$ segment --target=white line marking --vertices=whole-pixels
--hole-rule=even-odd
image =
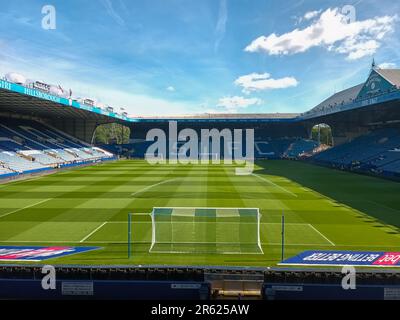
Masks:
[[[162,254],[192,254],[196,252],[193,251],[173,251],[175,250],[169,251],[161,251],[149,250],[149,253]],[[263,255],[263,252],[253,253],[239,252],[241,251],[235,252],[227,252],[221,251],[223,252],[217,252],[217,254],[228,255]],[[206,254],[215,254],[215,252],[209,251],[208,252],[204,252],[204,256]],[[199,253],[195,253],[197,254],[199,254]]]
[[[313,229],[325,239],[333,246],[336,246],[335,243],[334,243],[330,240],[323,234],[319,231],[311,224],[308,225]]]
[[[177,223],[188,224],[192,224],[196,223],[197,224],[205,223],[214,224],[218,222],[196,221],[197,222],[186,221],[182,221],[180,222],[175,222]],[[229,224],[257,224],[257,222],[228,222],[222,221],[218,223]],[[106,223],[113,224],[126,224],[129,222],[125,221],[110,221]],[[134,221],[131,223],[138,224],[152,224],[152,221]],[[298,225],[309,226],[309,224],[307,223],[285,223],[285,225]],[[261,222],[260,225],[281,225],[281,223],[271,223]],[[160,221],[156,223],[166,223],[170,224],[172,222],[168,221]]]
[[[34,207],[38,205],[54,199],[55,198],[48,198],[50,199],[46,199],[41,201],[34,204],[29,205],[19,209],[17,209],[8,213],[1,215],[0,214],[0,218],[6,217],[7,216],[21,211],[29,208]]]
[[[245,210],[259,210],[259,208],[248,208],[230,207],[155,207],[152,209],[204,209],[217,210],[228,209]]]
[[[125,221],[109,221],[108,224],[126,224],[129,222]],[[141,224],[145,224],[145,223],[149,224],[153,223],[150,221],[146,222],[138,221],[140,222],[132,221],[133,224],[139,223]]]
[[[155,187],[159,185],[164,184],[168,182],[175,181],[173,180],[178,180],[178,178],[173,178],[175,179],[171,179],[163,181],[160,182],[144,188],[138,191],[131,194],[131,196],[134,196],[143,192],[151,188]]]
[[[393,249],[398,248],[400,249],[400,247],[396,246],[392,247],[393,246],[381,245],[337,245],[335,246],[342,247],[351,247],[358,248],[356,247],[364,248],[362,247],[370,248],[368,247],[375,248],[389,248]],[[332,245],[326,244],[317,244],[313,243],[309,244],[305,243],[293,243],[289,244],[285,244],[285,246],[312,246],[325,247],[329,247]],[[87,244],[94,243],[94,244],[99,243],[121,244],[125,244],[128,242],[126,241],[86,241]],[[274,243],[262,242],[263,246],[267,247],[268,246],[282,246],[282,244],[280,243]],[[134,243],[145,244],[151,244],[151,240],[147,241],[136,241],[136,240],[132,242]],[[0,243],[3,242],[25,243],[25,241],[4,241],[0,241]],[[34,242],[47,243],[44,241],[32,241]],[[60,243],[69,243],[66,241],[60,241]],[[75,242],[69,242],[72,243],[77,243]],[[57,243],[59,242],[54,242]],[[384,251],[387,249],[383,250]]]
[[[316,246],[321,247],[331,247],[331,245],[329,244],[308,243],[285,243],[285,246],[308,246],[312,247]],[[282,243],[262,243],[266,246],[282,246]]]
[[[296,197],[298,197],[299,196],[294,193],[279,185],[278,185],[271,181],[267,179],[266,178],[253,173],[252,175],[272,185]]]
[[[4,241],[0,241],[0,243],[41,243],[45,244],[60,243],[77,244],[82,242],[77,241],[65,240],[54,240],[50,241],[46,240],[31,240],[33,241],[27,240],[22,240],[18,241],[14,240],[2,240]],[[100,240],[98,241],[85,241],[86,244],[94,243],[115,244],[125,244],[128,242],[126,241],[114,241],[106,240],[102,241]],[[150,244],[151,243],[150,239],[149,241],[134,241],[134,243],[146,244],[146,243]]]
[[[383,250],[381,251],[399,250],[400,247],[396,246],[388,246],[384,244],[382,245],[361,245],[341,244],[337,244],[336,247],[368,248],[379,248]],[[5,241],[0,241],[0,243],[40,243],[45,244],[60,243],[77,244],[80,242],[74,241],[69,241],[71,240],[65,241],[57,240],[53,241],[43,240],[21,241],[3,240]],[[86,244],[126,244],[128,241],[115,241],[105,240],[103,241],[100,240],[96,241],[85,241]],[[285,244],[285,246],[310,246],[327,247],[332,245],[324,244],[317,244],[294,243],[290,244]],[[263,246],[267,247],[270,246],[281,246],[281,243],[274,243],[262,242]],[[136,240],[132,243],[141,244],[147,244],[151,245],[151,240],[147,241],[136,241]]]
[[[99,230],[105,225],[109,222],[105,222],[103,223],[99,226],[86,236],[80,241],[78,242],[82,243],[84,242],[89,238],[95,233]]]
[[[130,213],[130,215],[135,216],[148,216],[152,214],[150,213]],[[112,223],[111,221],[110,223]]]

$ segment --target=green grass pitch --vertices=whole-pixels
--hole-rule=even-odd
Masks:
[[[400,250],[400,183],[323,168],[300,162],[280,161],[261,161],[256,163],[254,174],[249,176],[235,176],[235,167],[220,165],[179,165],[151,166],[144,161],[137,160],[131,161],[126,160],[62,172],[52,175],[29,180],[0,185],[0,245],[47,245],[100,246],[101,250],[45,261],[51,264],[118,265],[128,264],[141,265],[209,265],[238,266],[274,266],[279,262],[281,253],[281,214],[286,214],[286,257],[295,255],[305,250],[320,249],[334,250],[395,251]],[[189,254],[149,253],[151,242],[151,220],[149,214],[153,207],[215,207],[259,208],[262,215],[260,232],[263,254]],[[134,241],[131,260],[127,256],[127,215],[130,211],[134,213],[133,232]]]

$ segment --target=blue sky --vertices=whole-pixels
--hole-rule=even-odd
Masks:
[[[0,73],[17,72],[27,77],[72,89],[74,96],[93,98],[116,108],[123,107],[132,115],[159,115],[213,112],[267,112],[303,112],[313,107],[335,92],[365,81],[373,58],[380,64],[392,68],[400,66],[400,42],[398,38],[400,3],[387,0],[316,1],[234,0],[86,0],[8,1],[0,0],[2,9],[0,13]],[[52,4],[56,11],[56,30],[42,29],[42,6]]]

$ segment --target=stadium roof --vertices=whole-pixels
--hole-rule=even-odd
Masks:
[[[369,77],[366,82],[360,84],[334,94],[312,109],[301,115],[301,117],[314,117],[352,109],[362,107],[368,105],[386,101],[388,99],[396,99],[398,97],[400,86],[400,69],[383,69],[373,66]],[[376,76],[382,78],[386,84],[386,86],[379,83],[372,83],[376,81]],[[368,90],[365,89],[367,86]]]
[[[25,95],[11,91],[0,89],[0,114],[12,114],[27,115],[35,117],[52,118],[63,118],[67,119],[76,118],[96,120],[100,123],[105,123],[117,120],[113,119],[108,116],[100,114],[87,110],[75,108],[52,101],[35,97]]]
[[[146,117],[139,117],[122,115],[108,111],[94,105],[90,106],[76,100],[52,95],[33,88],[26,87],[19,84],[10,82],[6,80],[0,80],[0,113],[11,114],[21,114],[39,117],[60,118],[77,118],[94,120],[100,123],[117,122],[149,122],[180,121],[205,121],[209,120],[222,121],[246,121],[250,120],[257,121],[283,121],[297,118],[300,114],[292,113],[252,114],[217,114],[209,113],[194,115],[179,115],[159,117],[158,116]]]
[[[348,89],[336,93],[321,103],[311,110],[311,112],[322,110],[327,108],[332,107],[332,108],[338,105],[346,103],[350,103],[354,100],[356,99],[364,85],[364,83],[357,85]]]
[[[392,84],[399,88],[400,88],[400,69],[382,69],[376,68],[375,71],[381,75],[381,76],[387,80]]]
[[[34,88],[4,79],[0,79],[0,112],[4,114],[22,114],[32,116],[54,118],[77,118],[94,120],[100,124],[114,122],[126,123],[143,122],[160,122],[171,121],[194,122],[212,121],[219,122],[228,121],[232,122],[243,121],[265,122],[294,121],[315,118],[330,114],[395,100],[400,100],[400,69],[381,69],[373,66],[370,76],[366,82],[336,93],[309,111],[302,114],[292,113],[273,113],[251,114],[207,113],[195,115],[156,116],[148,117],[129,116],[125,113],[120,114],[113,111],[113,109],[96,106],[94,102],[88,105],[87,100],[81,101],[75,99],[62,97]],[[375,82],[377,77],[381,79],[382,84]]]
[[[183,119],[189,120],[191,119],[195,120],[204,119],[291,119],[295,118],[300,114],[294,113],[274,113],[252,114],[246,114],[240,113],[242,114],[214,113],[204,113],[206,114],[184,115],[167,116],[155,117],[136,117],[139,119],[153,120],[156,119],[174,119],[178,120]]]

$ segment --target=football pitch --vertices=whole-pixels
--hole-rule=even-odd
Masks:
[[[97,246],[98,250],[46,261],[50,264],[115,265],[171,265],[274,266],[281,260],[281,218],[285,214],[285,254],[287,258],[306,250],[321,249],[395,252],[400,250],[400,183],[315,166],[307,163],[287,161],[261,161],[256,163],[254,174],[247,176],[235,176],[235,166],[219,165],[160,165],[152,166],[142,160],[124,160],[62,172],[47,176],[0,185],[0,246]],[[202,252],[178,253],[151,251],[152,233],[151,211],[156,207],[225,208],[258,208],[261,214],[260,227],[261,254],[251,254],[239,251],[233,254],[223,254]],[[132,255],[128,259],[128,213],[132,213]]]

